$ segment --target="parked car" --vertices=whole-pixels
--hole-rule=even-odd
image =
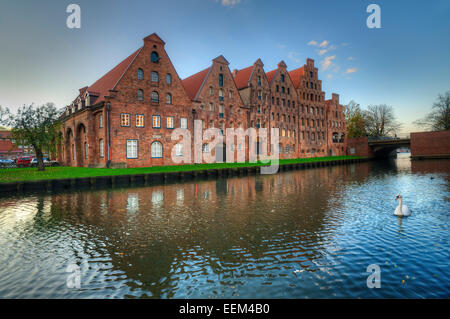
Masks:
[[[0,167],[4,168],[7,167],[15,167],[15,162],[13,160],[9,159],[0,159]]]
[[[32,157],[18,157],[16,161],[16,166],[19,167],[29,167],[32,160]]]
[[[52,160],[50,160],[46,157],[43,158],[44,166],[57,166],[60,164],[56,161]],[[32,167],[36,167],[38,163],[37,160],[37,158],[33,158],[30,164]]]

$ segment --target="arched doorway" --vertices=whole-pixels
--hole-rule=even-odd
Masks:
[[[73,132],[71,128],[68,128],[66,132],[65,141],[65,156],[64,161],[67,166],[71,166],[74,165],[74,149],[73,144],[74,146],[74,141]]]
[[[76,165],[77,166],[81,167],[85,166],[88,156],[88,148],[87,139],[86,128],[84,124],[80,123],[77,128],[75,140]]]

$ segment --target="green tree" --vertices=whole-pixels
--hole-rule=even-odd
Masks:
[[[45,150],[51,153],[55,153],[60,139],[60,116],[62,113],[52,103],[48,103],[39,107],[32,105],[28,106],[24,105],[18,109],[17,114],[13,114],[9,109],[0,107],[0,124],[11,127],[11,137],[17,141],[22,141],[23,145],[29,145],[34,149],[38,164],[38,171],[43,171],[45,168],[43,160],[43,155]]]
[[[450,130],[450,91],[448,91],[443,95],[439,94],[437,101],[433,104],[431,112],[422,119],[418,120],[414,122],[416,125],[421,126],[433,131]]]
[[[361,113],[360,106],[355,101],[351,100],[345,107],[345,111],[344,109],[346,123],[347,135],[348,138],[355,138],[363,136],[366,136],[365,124]]]

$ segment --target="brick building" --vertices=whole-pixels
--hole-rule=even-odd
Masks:
[[[229,63],[222,55],[212,60],[211,66],[185,79],[182,82],[192,101],[192,107],[195,112],[195,120],[202,120],[202,129],[215,128],[219,129],[221,134],[224,135],[226,128],[238,128],[247,129],[248,115],[248,109],[244,105],[229,68]],[[215,147],[216,162],[222,162],[226,161],[226,142],[225,140]],[[202,144],[202,151],[207,152],[211,152],[208,143]],[[237,149],[244,149],[245,145],[238,144]]]
[[[278,146],[281,158],[288,158],[335,155],[345,152],[345,126],[327,126],[327,123],[340,122],[343,118],[342,107],[337,104],[334,94],[332,100],[325,102],[325,94],[321,89],[321,82],[318,78],[318,70],[310,58],[301,68],[288,72],[286,64],[282,61],[275,70],[265,73],[262,62],[259,58],[253,66],[231,73],[228,62],[222,55],[214,59],[209,67],[183,80],[180,79],[165,49],[165,43],[155,33],[143,39],[143,46],[128,57],[92,85],[79,90],[79,95],[67,108],[63,116],[62,141],[58,157],[63,164],[68,166],[113,167],[138,167],[179,164],[172,156],[183,158],[188,152],[194,161],[194,151],[170,137],[176,128],[188,129],[191,133],[191,143],[193,147],[194,120],[202,120],[202,129],[217,128],[222,135],[227,128],[279,128],[279,146],[269,144],[269,152]],[[213,154],[218,162],[226,160],[226,141],[210,150],[207,142],[201,146],[201,151]],[[236,142],[233,151],[248,150],[248,138],[244,144]],[[333,133],[338,133],[341,139],[339,146],[333,144]],[[338,117],[332,111],[333,107],[339,112]],[[259,140],[255,143],[258,150]],[[334,117],[328,121],[327,116]]]
[[[20,156],[27,155],[32,155],[32,150],[28,145],[23,145],[19,142],[15,141],[11,136],[11,131],[4,129],[0,130],[0,159],[14,159]]]
[[[346,125],[344,113],[344,106],[339,104],[339,95],[332,92],[332,98],[325,101],[326,107],[327,128],[328,134],[327,133],[328,142],[328,156],[337,156],[346,155],[347,150],[346,147]]]
[[[290,75],[293,80],[295,88],[297,92],[299,107],[299,133],[300,157],[309,157],[326,156],[327,144],[326,116],[325,107],[325,92],[322,91],[322,81],[318,79],[318,70],[314,65],[314,60],[308,58],[305,65],[290,72]]]
[[[269,124],[271,128],[279,128],[279,144],[274,146],[271,142],[271,151],[277,146],[280,158],[298,158],[298,141],[296,137],[298,130],[298,112],[297,103],[298,99],[296,91],[292,81],[287,71],[287,67],[283,60],[278,65],[277,69],[271,71],[266,74],[271,91],[270,102]]]

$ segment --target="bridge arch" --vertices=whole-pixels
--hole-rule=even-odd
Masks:
[[[375,157],[388,157],[390,153],[399,148],[410,148],[410,139],[392,139],[390,140],[385,140],[369,141],[369,146],[370,146]]]

